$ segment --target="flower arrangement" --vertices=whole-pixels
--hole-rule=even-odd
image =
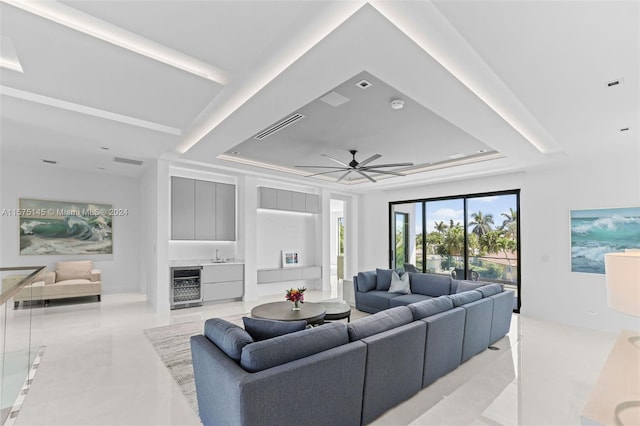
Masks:
[[[299,310],[299,303],[304,303],[304,293],[307,289],[303,287],[302,288],[294,289],[292,288],[286,291],[285,299],[289,301],[293,302],[294,306],[293,305],[293,310]]]

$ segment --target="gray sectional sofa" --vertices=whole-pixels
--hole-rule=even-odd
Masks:
[[[506,310],[503,300],[514,296],[497,284],[488,284],[473,290],[439,296],[383,310],[347,324],[335,322],[255,342],[244,329],[218,318],[207,320],[204,335],[192,336],[191,347],[199,411],[204,425],[274,425],[278,424],[317,425],[323,424],[360,425],[369,423],[386,411],[410,397],[505,335],[510,327],[511,309]]]

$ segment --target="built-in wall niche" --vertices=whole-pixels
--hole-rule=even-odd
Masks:
[[[315,194],[292,191],[266,187],[258,187],[258,208],[314,214],[319,213],[319,196]]]

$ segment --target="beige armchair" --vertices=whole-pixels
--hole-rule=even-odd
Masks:
[[[44,281],[37,281],[25,287],[14,296],[14,308],[18,308],[20,301],[35,300],[43,300],[46,306],[51,299],[57,299],[77,297],[97,296],[99,302],[101,299],[101,291],[102,287],[100,270],[93,268],[92,261],[68,261],[64,262],[57,262],[55,270],[46,272],[44,276]]]

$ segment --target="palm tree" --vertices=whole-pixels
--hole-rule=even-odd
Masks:
[[[448,227],[444,222],[445,221],[441,221],[439,222],[435,222],[434,229],[441,234],[444,234]]]
[[[480,210],[476,213],[471,213],[471,217],[473,220],[469,222],[469,226],[473,226],[472,232],[481,237],[486,234],[492,230],[492,225],[494,224],[493,215],[489,214],[484,215]]]
[[[501,213],[501,216],[505,216],[505,220],[503,221],[502,228],[506,237],[514,239],[516,235],[517,225],[517,211],[510,207],[510,213]]]

